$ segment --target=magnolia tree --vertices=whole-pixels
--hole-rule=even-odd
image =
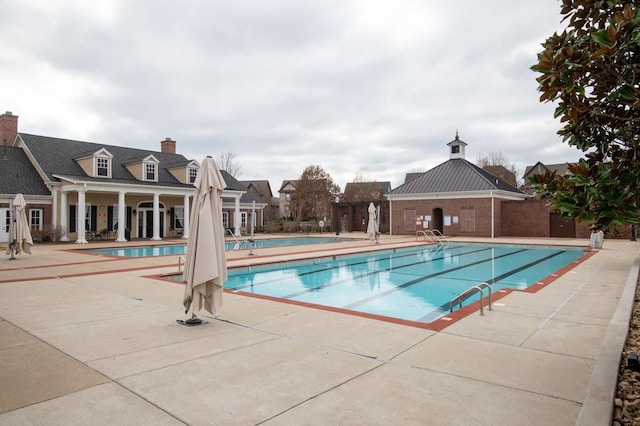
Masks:
[[[623,224],[635,224],[640,222],[638,199],[640,192],[640,164],[638,160],[640,129],[640,1],[563,0],[561,14],[568,27],[561,34],[555,33],[542,44],[543,48],[532,70],[540,74],[537,78],[540,102],[556,102],[555,117],[560,119],[563,127],[558,131],[564,142],[583,151],[585,157],[569,167],[567,175],[544,174],[532,177],[531,182],[537,193],[559,211],[563,217],[590,222],[592,229],[604,229]]]

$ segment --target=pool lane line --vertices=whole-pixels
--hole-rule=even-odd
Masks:
[[[283,297],[294,297],[322,288],[343,284],[346,282],[378,274],[382,271],[394,271],[400,269],[418,265],[428,262],[432,262],[444,259],[446,257],[442,256],[443,257],[433,258],[426,261],[422,260],[417,262],[389,267],[383,269],[370,272],[365,272],[351,277],[347,279],[325,284],[322,286],[291,294]],[[325,263],[316,265],[320,268],[299,274],[296,276],[305,276],[323,272],[327,272],[336,269],[336,265],[327,266]],[[247,284],[233,289],[241,290],[251,286],[257,286],[270,284],[282,280],[280,278],[270,280],[253,284]],[[490,248],[483,248],[476,250],[458,254],[458,256],[463,256],[477,253],[488,250]],[[364,260],[351,263],[348,263],[344,266],[354,266],[368,264],[370,260]],[[415,256],[416,252],[412,252],[395,258],[396,259]],[[387,259],[377,259],[376,262],[389,260]],[[314,264],[304,265],[305,266],[314,266]]]
[[[526,251],[528,249],[522,249],[509,253],[464,265],[459,266],[436,273],[429,274],[404,283],[384,291],[360,300],[356,302],[343,306],[346,308],[353,308],[365,304],[403,289],[420,283],[428,279],[443,275],[448,273],[495,260],[513,255]]]
[[[564,252],[558,251],[537,260],[524,265],[504,273],[496,277],[483,281],[479,281],[476,283],[485,282],[490,285],[495,284],[496,282],[541,263],[562,254]],[[449,304],[442,304],[437,310],[446,311],[450,310]],[[469,299],[475,295],[469,294],[460,301],[463,302]],[[421,318],[419,321],[423,319]]]

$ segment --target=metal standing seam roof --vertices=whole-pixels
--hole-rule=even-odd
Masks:
[[[525,193],[477,166],[464,159],[451,159],[396,188],[391,191],[388,195],[422,194],[485,191],[502,191],[511,192],[518,195],[526,195]]]

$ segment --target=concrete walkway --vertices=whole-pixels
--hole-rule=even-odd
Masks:
[[[604,249],[535,293],[514,292],[499,300],[493,310],[482,317],[476,312],[438,332],[393,323],[226,293],[221,316],[200,327],[183,327],[175,319],[186,319],[181,306],[183,286],[147,276],[177,271],[177,256],[137,259],[115,259],[64,250],[87,247],[75,245],[35,246],[32,255],[0,263],[0,425],[133,425],[255,425],[541,425],[609,425],[621,350],[624,343],[638,272],[638,242],[606,240]],[[317,256],[330,252],[369,249],[371,243],[359,241],[306,249],[262,250],[250,258],[245,251],[229,253],[230,266],[298,256]],[[585,245],[587,241],[497,239],[493,242]],[[384,238],[380,247],[415,244],[415,238]]]

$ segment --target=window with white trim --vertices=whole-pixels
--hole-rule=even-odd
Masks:
[[[96,162],[97,176],[100,177],[108,177],[109,175],[109,167],[110,159],[106,158],[102,158],[98,157],[100,158],[96,158]]]
[[[148,181],[155,181],[157,180],[157,176],[156,171],[157,169],[157,165],[152,163],[146,163],[145,166],[145,180]]]
[[[175,206],[173,212],[173,229],[180,230],[184,229],[184,207],[182,206]]]
[[[92,229],[92,224],[91,205],[86,203],[85,208],[85,230],[87,231],[91,231]]]
[[[194,183],[196,179],[198,171],[198,169],[196,168],[189,168],[188,172],[189,174],[189,183]]]
[[[247,212],[241,212],[240,214],[241,224],[241,228],[245,230],[247,229]]]
[[[227,211],[223,211],[222,214],[223,227],[224,229],[228,229],[229,227],[229,214]]]
[[[43,220],[43,209],[29,209],[29,219],[30,229],[33,230],[42,230]]]

